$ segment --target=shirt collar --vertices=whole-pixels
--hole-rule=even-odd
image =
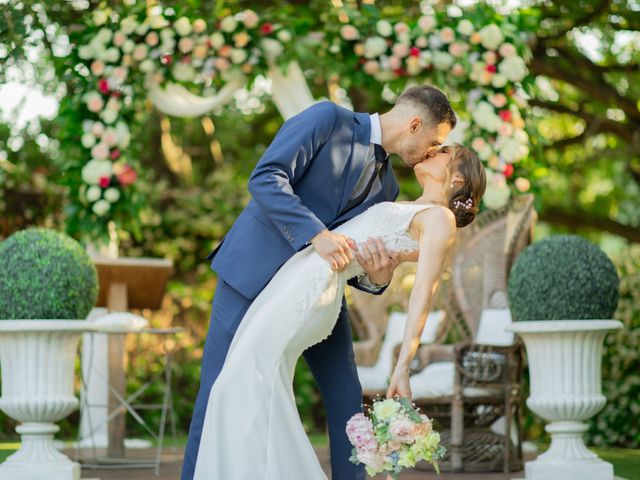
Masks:
[[[370,114],[371,126],[371,132],[370,143],[382,145],[382,136],[380,120],[378,113]]]

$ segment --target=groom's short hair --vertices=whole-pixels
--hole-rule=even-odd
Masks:
[[[440,90],[432,86],[426,85],[408,87],[397,99],[396,105],[405,104],[410,104],[422,111],[424,120],[432,125],[438,125],[442,123],[448,123],[452,129],[456,126],[457,120],[456,116],[445,94]]]

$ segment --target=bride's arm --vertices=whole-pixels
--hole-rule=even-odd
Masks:
[[[409,381],[409,366],[417,350],[434,295],[439,283],[446,256],[454,241],[456,229],[455,218],[450,210],[445,208],[435,208],[419,213],[414,219],[420,233],[418,262],[415,281],[410,297],[404,336],[398,359],[392,375],[387,395],[388,398],[397,395],[411,397]]]

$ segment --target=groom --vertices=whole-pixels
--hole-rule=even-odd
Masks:
[[[354,287],[375,294],[381,293],[390,280],[397,263],[393,252],[387,252],[381,242],[371,239],[354,252],[354,241],[331,230],[379,202],[396,200],[399,188],[388,158],[390,152],[399,155],[405,165],[411,167],[432,156],[456,123],[456,117],[445,95],[432,86],[414,86],[403,92],[392,109],[382,115],[352,112],[329,102],[319,102],[286,121],[252,172],[248,187],[253,197],[219,246],[207,256],[219,278],[212,306],[211,318],[202,361],[201,382],[191,423],[182,472],[182,480],[192,480],[210,391],[223,366],[228,350],[239,323],[252,302],[281,266],[294,254],[309,245],[338,272],[355,257],[367,274],[348,283]],[[354,414],[361,411],[362,393],[355,366],[350,325],[344,299],[342,310],[332,333],[328,338],[304,351],[304,357],[321,391],[327,415],[330,443],[332,478],[336,480],[365,479],[364,467],[350,464],[351,447],[345,432],[346,421]]]

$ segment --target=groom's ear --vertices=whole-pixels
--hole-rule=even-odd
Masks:
[[[420,131],[420,130],[422,126],[422,119],[418,117],[413,117],[410,122],[409,126],[410,130],[410,133],[414,134]]]

